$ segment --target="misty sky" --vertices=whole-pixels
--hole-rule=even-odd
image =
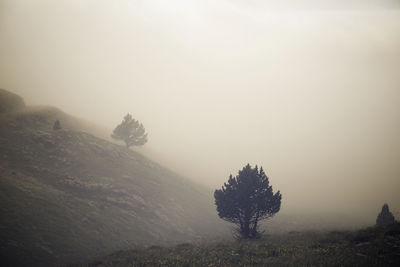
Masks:
[[[398,218],[400,209],[400,1],[381,0],[343,1],[179,0],[64,0],[0,0],[0,87],[22,95],[29,104],[47,104],[59,107],[67,112],[112,128],[129,112],[143,123],[149,133],[149,142],[141,150],[181,174],[206,185],[218,187],[247,163],[262,165],[275,189],[280,189],[283,195],[282,210],[371,214],[376,215],[383,203],[387,202]]]

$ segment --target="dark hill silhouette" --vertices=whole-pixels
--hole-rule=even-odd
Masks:
[[[0,115],[0,207],[1,211],[0,224],[0,254],[3,266],[32,266],[62,264],[136,245],[162,244],[193,241],[209,237],[227,229],[217,217],[212,198],[212,190],[195,184],[185,179],[136,152],[94,136],[88,132],[96,128],[62,112],[56,108],[44,107],[12,109]],[[52,127],[56,119],[60,120],[63,129],[54,132]]]

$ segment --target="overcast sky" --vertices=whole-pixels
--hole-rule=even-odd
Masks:
[[[173,0],[64,0],[0,0],[0,87],[22,95],[29,104],[51,104],[69,113],[112,128],[129,112],[143,123],[149,133],[149,141],[142,150],[170,168],[192,179],[215,188],[222,186],[230,173],[235,174],[247,163],[262,165],[275,189],[281,190],[283,197],[283,210],[292,211],[304,210],[368,214],[376,214],[385,201],[395,211],[400,212],[400,18],[400,1],[349,1]]]

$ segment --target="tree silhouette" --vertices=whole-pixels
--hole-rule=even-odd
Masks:
[[[61,129],[61,125],[59,119],[58,121],[57,119],[53,125],[53,130],[60,130]]]
[[[269,180],[261,167],[259,171],[257,165],[254,169],[248,163],[238,174],[235,178],[231,174],[227,183],[220,189],[215,191],[214,196],[218,214],[220,218],[229,222],[236,224],[238,227],[237,231],[241,237],[248,239],[256,238],[260,236],[258,229],[258,221],[265,219],[270,218],[280,210],[282,197],[279,191],[274,194],[272,188],[269,184]]]
[[[142,124],[138,121],[132,118],[132,116],[128,113],[124,118],[122,122],[115,128],[111,137],[117,140],[121,140],[125,142],[127,149],[131,146],[139,146],[144,145],[147,141],[147,133],[145,133],[145,129]]]
[[[393,215],[389,210],[388,204],[385,203],[382,208],[381,212],[378,215],[376,220],[376,224],[379,225],[386,225],[395,223],[395,219]]]

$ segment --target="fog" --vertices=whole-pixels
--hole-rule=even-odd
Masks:
[[[219,187],[247,163],[263,166],[275,190],[283,192],[282,212],[328,213],[363,216],[374,220],[383,203],[388,203],[395,216],[399,218],[400,204],[400,1],[319,1],[163,0],[64,0],[0,0],[0,87],[22,95],[28,104],[57,106],[67,112],[113,129],[127,112],[144,124],[149,135],[149,141],[143,148],[134,148],[188,178],[213,188]]]

